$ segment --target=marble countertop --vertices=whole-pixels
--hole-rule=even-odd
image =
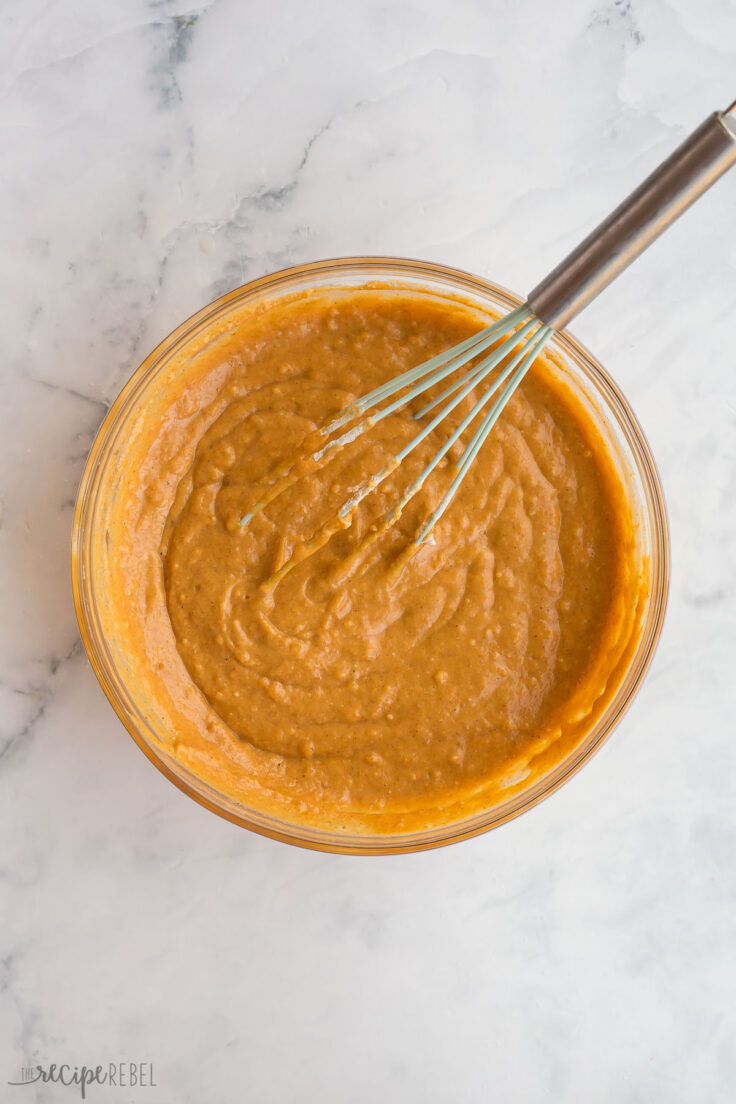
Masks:
[[[489,835],[435,853],[361,860],[300,851],[239,830],[195,805],[150,767],[111,711],[82,652],[70,594],[69,537],[76,484],[102,414],[134,367],[175,324],[223,291],[276,268],[325,256],[384,253],[425,258],[476,271],[524,293],[709,112],[736,97],[735,0],[454,0],[322,0],[318,6],[293,0],[4,0],[0,41],[2,283],[0,733],[2,840],[0,880],[0,1098],[14,1104],[80,1100],[79,1087],[51,1083],[4,1087],[30,1065],[151,1063],[155,1086],[89,1086],[86,1099],[103,1104],[365,1104],[369,1102],[606,1104],[723,1102],[736,1099],[736,700],[736,379],[732,338],[736,298],[736,174],[724,180],[573,326],[574,332],[602,359],[635,406],[660,465],[672,523],[673,586],[664,636],[642,692],[607,746],[570,784],[533,811]]]

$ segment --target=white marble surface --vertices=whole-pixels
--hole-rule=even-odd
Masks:
[[[177,322],[230,286],[290,263],[353,252],[404,254],[463,266],[524,292],[704,116],[736,96],[735,0],[395,0],[391,3],[350,0],[6,0],[0,5],[1,381],[2,794],[0,1100],[54,1103],[80,1098],[73,1088],[4,1087],[29,1062],[153,1061],[156,1089],[88,1089],[89,1101],[162,1104],[394,1104],[720,1102],[736,1100],[736,697],[736,377],[732,337],[736,296],[736,174],[724,181],[575,325],[574,330],[605,362],[633,402],[658,457],[671,513],[674,567],[670,610],[661,646],[641,696],[603,752],[551,800],[491,835],[440,852],[384,859],[355,859],[302,852],[235,829],[186,799],[149,765],[114,717],[80,649],[69,586],[69,535],[76,482],[102,413],[135,365]]]

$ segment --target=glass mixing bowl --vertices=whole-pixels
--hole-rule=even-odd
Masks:
[[[585,763],[618,723],[642,682],[661,632],[668,590],[669,546],[666,513],[660,481],[647,441],[625,398],[595,358],[566,332],[555,336],[550,343],[568,385],[593,418],[617,462],[633,513],[637,556],[649,585],[638,626],[636,647],[604,711],[592,720],[590,730],[565,759],[528,786],[515,787],[511,794],[476,816],[441,827],[401,835],[349,834],[281,820],[244,805],[206,783],[168,752],[161,713],[140,689],[128,659],[121,651],[115,627],[105,623],[106,587],[104,539],[109,511],[114,510],[121,452],[147,412],[147,404],[175,359],[202,345],[204,331],[243,307],[284,295],[323,287],[347,289],[373,283],[450,298],[460,297],[493,316],[519,306],[520,299],[486,280],[443,266],[403,259],[360,257],[324,261],[287,269],[254,281],[222,297],[183,323],[148,356],[120,393],[103,422],[89,456],[78,494],[72,534],[72,564],[74,597],[82,638],[91,664],[113,708],[142,751],[179,788],[206,807],[233,822],[282,841],[332,852],[383,854],[426,849],[471,837],[515,817],[553,792]]]

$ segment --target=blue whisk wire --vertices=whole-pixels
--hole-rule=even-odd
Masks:
[[[458,459],[456,472],[445,494],[412,542],[412,548],[423,544],[450,504],[471,465],[516,388],[554,331],[542,323],[525,304],[457,345],[404,372],[355,400],[318,432],[327,442],[310,456],[309,463],[318,468],[329,455],[357,439],[362,434],[449,377],[472,361],[476,361],[413,415],[417,422],[441,408],[399,452],[348,499],[322,531],[328,536],[303,542],[301,549],[317,549],[334,532],[348,524],[349,515],[479,386],[501,365],[500,370],[431,459],[379,525],[373,527],[373,537],[392,525],[443,459],[481,413],[483,417]],[[260,501],[240,519],[243,526],[294,482],[296,464],[282,472]],[[282,578],[293,566],[288,560],[270,581]]]

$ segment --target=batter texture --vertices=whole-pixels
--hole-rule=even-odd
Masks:
[[[379,832],[433,826],[500,801],[569,753],[605,705],[630,649],[639,597],[629,510],[615,467],[593,421],[574,398],[551,354],[542,355],[509,403],[431,539],[408,559],[403,553],[449,485],[461,444],[431,476],[394,525],[366,541],[470,406],[471,397],[360,505],[344,527],[274,585],[267,582],[302,544],[329,524],[346,500],[416,434],[419,402],[376,425],[316,470],[304,474],[245,525],[242,521],[289,460],[304,455],[316,429],[365,391],[471,335],[486,322],[468,304],[418,293],[375,288],[308,293],[241,315],[237,325],[202,342],[141,431],[137,477],[121,491],[120,584],[139,647],[134,663],[158,680],[153,690],[177,709],[181,720],[170,740],[174,754],[213,786],[264,811],[327,826]]]

